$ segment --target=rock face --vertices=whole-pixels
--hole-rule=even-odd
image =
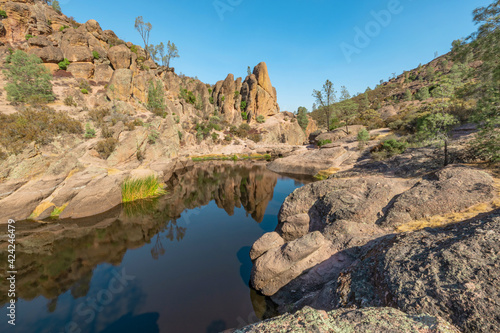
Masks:
[[[440,229],[427,229],[412,233],[397,235],[372,244],[367,244],[363,249],[360,261],[340,276],[337,291],[342,306],[392,306],[411,314],[424,312],[445,318],[466,332],[500,332],[500,309],[499,305],[500,275],[500,211],[498,210],[489,217],[465,222]]]
[[[245,327],[241,329],[233,331],[235,333],[283,333],[287,332],[308,333],[312,332],[323,333],[343,333],[347,332],[366,333],[370,332],[413,333],[427,332],[430,333],[457,333],[461,331],[441,318],[425,314],[415,315],[409,315],[392,308],[369,308],[357,310],[344,309],[327,312],[320,310],[316,310],[306,306],[305,308],[293,314],[288,314]]]
[[[289,117],[283,112],[268,118],[264,123],[257,126],[257,128],[262,134],[262,142],[267,143],[287,143],[291,145],[302,145],[307,139],[304,132],[294,117]]]
[[[256,253],[253,257],[252,286],[271,298],[277,305],[280,312],[297,310],[307,305],[326,310],[347,306],[395,306],[399,291],[406,287],[409,281],[415,281],[408,289],[408,300],[418,300],[418,304],[411,308],[397,303],[399,308],[408,313],[415,314],[426,312],[446,318],[463,327],[450,313],[459,313],[463,309],[456,310],[450,305],[448,310],[432,312],[430,308],[431,301],[422,299],[424,293],[440,300],[435,307],[441,310],[445,304],[455,304],[455,295],[446,300],[432,289],[437,278],[447,280],[440,284],[444,294],[444,285],[454,286],[453,277],[458,274],[464,285],[470,281],[476,284],[492,283],[482,287],[484,292],[471,293],[463,304],[492,293],[493,288],[498,288],[500,272],[497,268],[488,269],[484,267],[498,267],[497,250],[495,246],[479,242],[466,243],[467,238],[447,233],[441,234],[436,247],[449,248],[449,244],[457,242],[455,256],[460,253],[459,249],[470,247],[470,257],[465,259],[457,257],[453,273],[446,273],[444,266],[452,260],[449,254],[433,254],[434,242],[426,237],[416,236],[412,244],[421,243],[420,249],[408,245],[406,249],[395,249],[393,253],[399,261],[393,263],[393,270],[383,260],[397,237],[407,237],[393,235],[394,225],[386,223],[387,218],[403,211],[402,205],[395,205],[400,200],[410,203],[422,201],[421,209],[429,215],[460,211],[479,203],[490,203],[494,198],[493,179],[482,171],[460,166],[456,167],[450,166],[430,175],[424,180],[368,176],[357,178],[333,178],[304,186],[290,194],[282,205],[279,215],[279,223],[273,235],[265,235],[256,242]],[[474,261],[492,248],[493,255],[471,271],[465,263],[469,260]],[[300,251],[290,256],[287,250],[291,243]],[[439,201],[451,192],[453,186],[453,200],[443,202]],[[477,235],[498,233],[494,230],[478,231]],[[413,250],[422,251],[422,261],[418,261]],[[489,303],[481,306],[479,311],[487,312],[486,307],[495,307]],[[433,263],[441,260],[443,268],[435,269]],[[369,264],[364,258],[372,257],[372,270],[368,271]],[[479,271],[486,272],[476,280],[472,275]],[[398,273],[412,275],[399,281]],[[411,293],[417,287],[421,289],[420,294]],[[499,314],[491,313],[485,317],[494,318]],[[281,272],[281,267],[289,267],[286,272]],[[467,284],[469,289],[480,288]],[[485,302],[497,302],[488,298]],[[368,288],[367,279],[373,287]],[[410,219],[419,218],[410,214]],[[457,292],[464,288],[457,286]],[[281,245],[281,238],[286,244]]]
[[[381,224],[385,226],[399,226],[410,221],[445,213],[452,213],[461,211],[478,203],[490,201],[495,196],[495,190],[493,186],[493,180],[491,176],[484,172],[480,172],[464,167],[450,167],[432,174],[396,199],[390,208],[387,216]]]
[[[275,242],[276,247],[267,251],[256,260],[252,272],[252,283],[253,287],[259,290],[265,295],[273,295],[290,281],[299,276],[302,272],[311,268],[329,258],[334,253],[332,248],[320,232],[313,232],[297,240],[287,243],[284,247],[279,247],[279,241]]]
[[[107,94],[108,98],[114,100],[116,99],[124,101],[128,101],[131,96],[132,92],[132,86],[133,72],[129,69],[119,69],[115,70],[111,79],[108,87]]]
[[[258,116],[262,116],[267,117],[279,113],[279,107],[277,103],[277,97],[275,88],[272,87],[266,63],[261,61],[254,69],[253,74],[249,75],[242,84],[241,91],[242,101],[246,102],[246,111],[251,119],[256,120]]]
[[[111,62],[111,64],[115,70],[120,69],[129,69],[131,65],[131,57],[132,53],[128,47],[122,44],[123,45],[114,46],[109,49],[108,53],[108,57]]]
[[[341,147],[333,148],[317,150],[313,150],[299,156],[291,156],[276,160],[269,164],[269,169],[275,172],[302,175],[315,176],[319,171],[331,168],[339,167],[343,162],[349,158],[351,154],[345,149]]]

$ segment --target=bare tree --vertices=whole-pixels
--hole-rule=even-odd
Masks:
[[[136,18],[135,23],[135,29],[139,32],[144,43],[145,47],[146,58],[150,58],[149,49],[149,39],[150,31],[152,30],[152,26],[150,22],[145,23],[142,16],[140,16]]]
[[[313,96],[322,109],[325,114],[327,122],[327,131],[330,127],[330,118],[332,111],[332,105],[336,100],[336,92],[334,89],[333,83],[329,80],[327,80],[323,86],[322,90],[318,91],[319,90],[313,90]]]
[[[178,50],[175,44],[168,41],[167,48],[167,53],[162,59],[164,64],[164,66],[165,64],[168,69],[170,64],[171,59],[179,57]]]

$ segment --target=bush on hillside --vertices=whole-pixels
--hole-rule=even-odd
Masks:
[[[49,107],[44,107],[38,110],[27,108],[13,114],[9,115],[0,114],[0,144],[7,150],[14,153],[19,153],[32,142],[43,145],[49,143],[54,137],[64,133],[75,134],[81,134],[83,130],[82,124],[78,121],[71,118],[64,113],[55,111]]]
[[[25,103],[33,100],[40,101],[40,100],[48,102],[54,100],[51,81],[52,76],[47,68],[42,64],[42,60],[35,55],[30,55],[21,50],[17,50],[6,58],[5,72],[8,82],[4,89],[7,91],[7,99],[12,102],[17,103]]]

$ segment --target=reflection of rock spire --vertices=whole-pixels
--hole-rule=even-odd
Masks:
[[[151,254],[153,258],[153,259],[157,260],[159,257],[165,253],[165,249],[163,247],[162,243],[160,239],[160,234],[157,234],[156,242],[154,246],[151,250]]]

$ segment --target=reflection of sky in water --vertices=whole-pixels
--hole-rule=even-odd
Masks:
[[[233,217],[229,215],[212,200],[207,206],[184,211],[176,226],[185,229],[185,235],[179,242],[168,226],[148,243],[139,248],[127,251],[120,265],[116,267],[109,264],[100,264],[94,270],[87,293],[85,281],[73,285],[72,289],[62,294],[54,301],[39,296],[30,302],[21,300],[17,303],[17,324],[14,331],[3,319],[0,323],[0,331],[29,332],[159,332],[199,332],[215,332],[248,324],[255,320],[254,306],[248,285],[252,263],[249,258],[250,247],[263,233],[274,230],[280,207],[286,196],[301,184],[287,178],[279,178],[272,199],[268,204],[262,223],[256,223],[244,208],[235,208]],[[116,273],[120,274],[124,268],[127,275],[135,277],[121,292],[110,293],[108,285]],[[109,304],[90,311],[92,301],[100,297],[105,303],[109,294],[113,296]],[[151,250],[157,254],[155,260]],[[93,312],[96,317],[89,320]],[[64,327],[73,321],[77,323]]]

